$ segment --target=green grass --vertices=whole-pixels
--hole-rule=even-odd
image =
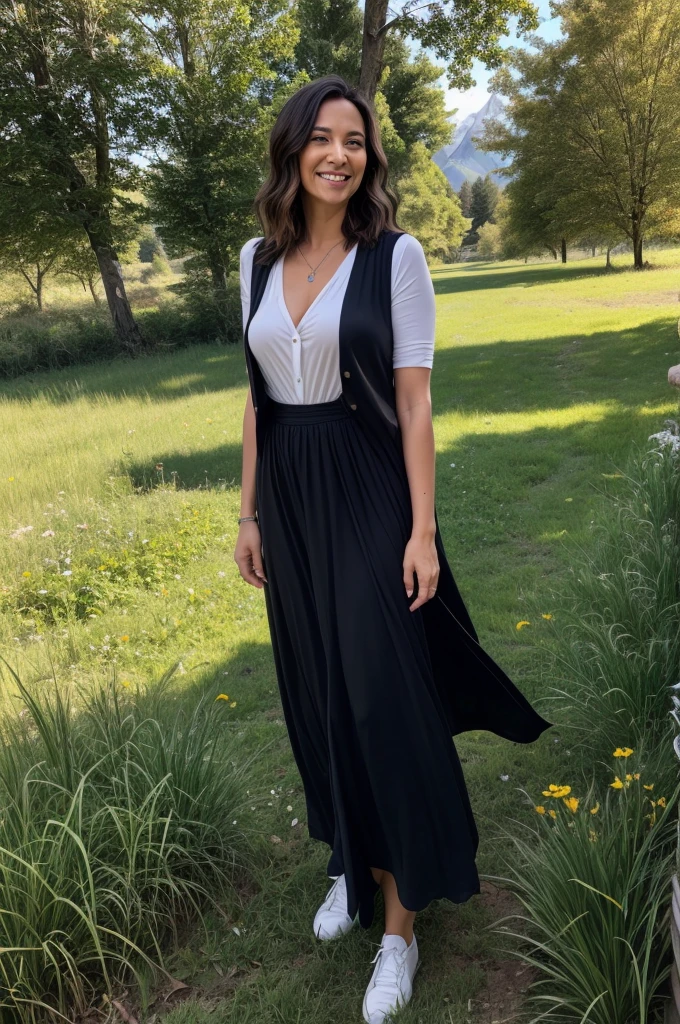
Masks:
[[[0,387],[0,516],[8,526],[0,539],[0,649],[26,682],[36,686],[54,672],[63,683],[86,691],[94,679],[112,675],[133,685],[180,661],[181,701],[189,708],[203,695],[229,694],[228,713],[244,759],[255,755],[248,802],[236,822],[254,842],[253,877],[235,921],[208,916],[206,932],[187,932],[170,970],[191,987],[168,997],[169,1023],[344,1024],[357,1018],[382,925],[379,896],[374,927],[326,947],[311,938],[310,920],[326,889],[327,848],[305,837],[304,799],[283,726],[261,593],[241,582],[232,558],[239,500],[241,420],[247,380],[241,349],[201,346],[169,354],[29,376]],[[632,441],[642,444],[677,408],[677,397],[666,381],[667,367],[677,361],[679,250],[656,251],[652,272],[602,271],[600,258],[571,265],[475,264],[432,271],[438,298],[437,347],[432,383],[437,449],[437,509],[448,557],[483,643],[532,700],[547,697],[555,681],[550,650],[551,624],[528,613],[537,603],[558,622],[561,608],[553,599],[577,552],[592,545],[596,509],[605,493],[616,493]],[[508,910],[507,896],[485,881],[484,892],[464,905],[433,904],[416,922],[423,965],[403,1023],[482,1024],[511,1015],[526,981],[501,953],[488,925]],[[508,820],[532,821],[535,813],[521,790],[540,790],[570,763],[568,730],[555,728],[530,747],[511,744],[487,732],[457,737],[481,837],[479,872],[495,876]],[[11,681],[5,678],[7,711],[16,714]],[[155,1013],[164,995],[149,990],[145,999]]]

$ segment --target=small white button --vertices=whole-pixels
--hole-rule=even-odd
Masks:
[[[295,342],[298,340],[297,337],[293,336],[292,341]]]

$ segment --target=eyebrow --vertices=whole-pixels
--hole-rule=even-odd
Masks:
[[[316,125],[310,130],[315,131],[322,131],[332,135],[332,129],[325,127]],[[355,130],[347,132],[347,136],[359,136],[364,137],[364,133],[360,131]]]

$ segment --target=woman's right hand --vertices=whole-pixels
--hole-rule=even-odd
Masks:
[[[258,523],[251,520],[240,524],[238,536],[234,554],[234,559],[238,566],[240,574],[246,582],[260,589],[267,580],[264,575],[261,545],[261,537]]]

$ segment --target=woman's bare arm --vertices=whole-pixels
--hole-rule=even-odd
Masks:
[[[413,515],[412,532],[404,555],[404,582],[409,598],[413,590],[413,572],[418,578],[418,597],[410,606],[411,612],[434,596],[438,582],[439,566],[435,543],[436,525],[434,515],[435,485],[435,451],[430,392],[430,367],[402,367],[394,370],[396,406],[401,432],[404,457],[409,483]]]
[[[249,387],[243,416],[242,475],[240,516],[251,516],[256,514],[256,421],[251,392]],[[261,589],[266,580],[263,569],[262,560],[260,530],[257,522],[249,521],[240,524],[237,542],[234,553],[234,558],[238,565],[240,574],[245,581]]]

